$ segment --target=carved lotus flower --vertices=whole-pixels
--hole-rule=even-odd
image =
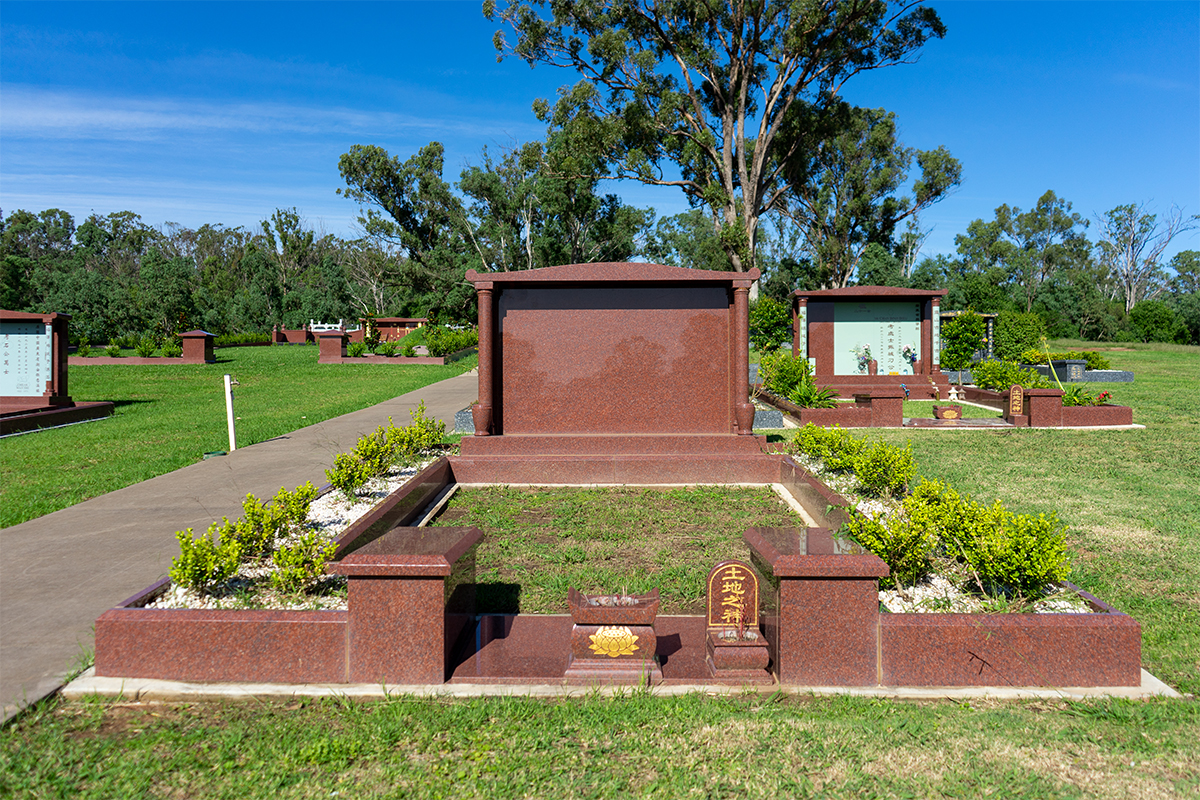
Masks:
[[[635,645],[639,637],[632,633],[629,627],[621,626],[601,626],[598,631],[589,637],[593,641],[589,648],[599,655],[606,655],[614,658],[624,655],[630,655],[640,648]]]

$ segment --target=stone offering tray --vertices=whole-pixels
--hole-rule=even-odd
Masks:
[[[573,621],[570,615],[473,614],[473,546],[481,533],[472,528],[410,528],[434,500],[452,484],[596,484],[643,485],[728,483],[781,485],[819,526],[814,528],[752,529],[745,536],[762,583],[762,632],[771,650],[770,675],[782,684],[820,686],[1131,686],[1140,685],[1140,627],[1135,620],[1086,595],[1097,614],[880,614],[877,579],[888,572],[879,559],[831,533],[844,523],[846,501],[784,455],[762,453],[756,457],[663,455],[568,457],[447,457],[424,469],[343,534],[331,571],[347,575],[351,581],[348,611],[162,610],[139,608],[165,586],[163,580],[101,616],[96,625],[96,675],[176,680],[311,683],[383,682],[389,685],[457,683],[563,684],[570,661]],[[712,678],[707,660],[708,629],[705,616],[656,616],[654,652],[665,684],[742,683],[741,678]]]

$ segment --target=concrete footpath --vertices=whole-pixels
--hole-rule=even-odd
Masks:
[[[321,486],[336,454],[352,449],[359,438],[392,418],[397,426],[409,423],[409,411],[424,399],[428,415],[442,420],[453,431],[455,414],[477,398],[478,378],[474,372],[442,381],[363,410],[343,415],[237,451],[172,472],[0,531],[0,694],[6,720],[22,707],[55,691],[93,645],[94,620],[102,613],[165,575],[178,551],[175,532],[189,527],[199,531],[223,516],[238,517],[246,493],[270,498],[282,487],[291,489],[308,481]]]

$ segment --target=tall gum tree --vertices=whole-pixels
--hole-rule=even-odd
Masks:
[[[759,217],[777,209],[789,188],[780,173],[800,148],[803,138],[781,136],[781,125],[791,106],[802,101],[819,108],[834,102],[848,80],[861,72],[913,61],[929,37],[943,38],[946,30],[934,10],[914,3],[867,0],[559,0],[552,2],[515,2],[501,6],[489,0],[482,6],[487,19],[499,19],[511,28],[512,42],[501,30],[493,40],[501,58],[515,55],[528,63],[572,67],[584,77],[580,83],[562,90],[553,110],[544,100],[534,105],[538,115],[604,155],[612,167],[610,177],[681,188],[693,205],[710,211],[732,268],[742,272],[754,266]],[[676,164],[680,177],[667,174],[663,163]]]

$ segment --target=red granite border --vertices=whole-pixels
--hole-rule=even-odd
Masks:
[[[720,475],[728,483],[782,483],[824,528],[809,528],[804,537],[765,538],[758,528],[746,535],[756,554],[755,564],[774,588],[762,620],[772,653],[772,669],[782,683],[811,685],[1012,686],[1131,686],[1140,684],[1140,624],[1087,595],[1098,614],[879,614],[876,580],[888,570],[874,556],[846,548],[832,531],[844,517],[845,500],[821,484],[786,455],[761,456],[694,459],[679,456],[593,457],[444,457],[425,469],[344,534],[339,542],[338,559],[365,546],[396,526],[408,524],[451,483],[619,483],[649,485]],[[136,608],[164,588],[162,580],[102,615],[96,625],[96,675],[205,681],[316,682],[410,678],[439,682],[438,652],[450,647],[461,625],[446,620],[445,642],[435,641],[410,665],[376,640],[375,630],[392,630],[396,610],[420,608],[424,631],[443,601],[432,583],[412,598],[387,590],[388,575],[382,573],[353,593],[349,611],[175,610]],[[422,557],[400,565],[418,580],[440,582],[450,562]],[[512,481],[520,463],[529,463],[531,481]],[[446,677],[457,668],[446,660]],[[404,629],[412,642],[418,631]]]

